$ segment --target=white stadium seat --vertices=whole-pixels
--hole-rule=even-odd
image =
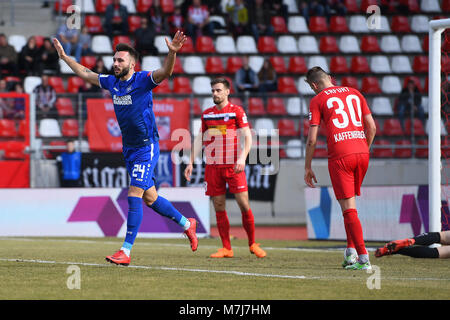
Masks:
[[[406,35],[402,37],[401,42],[401,47],[403,51],[404,52],[411,53],[418,52],[422,52],[422,48],[420,42],[420,41],[417,35]]]
[[[211,93],[211,87],[210,83],[211,81],[210,77],[206,76],[198,76],[193,79],[192,88],[194,93],[197,94],[206,95],[206,94],[210,95]]]
[[[158,69],[162,67],[161,60],[156,56],[144,56],[142,60],[142,70],[149,71],[157,70]]]
[[[134,14],[136,13],[136,9],[135,4],[133,0],[120,0],[120,4],[125,6],[126,7],[129,14]]]
[[[94,0],[76,0],[74,4],[79,7],[82,13],[94,13],[96,12],[94,4]]]
[[[195,118],[197,119],[193,119],[191,123],[191,131],[195,137],[196,136],[197,136],[200,131],[201,127],[201,119],[199,118]]]
[[[227,35],[219,35],[221,36],[217,36],[216,41],[215,47],[217,52],[219,53],[226,54],[233,54],[237,53],[235,42],[233,38],[231,36]]]
[[[360,49],[357,38],[355,36],[351,35],[345,35],[340,38],[339,43],[339,50],[344,53],[359,53]]]
[[[60,137],[62,136],[59,124],[57,120],[55,119],[41,119],[39,123],[39,133],[40,137]]]
[[[64,74],[75,74],[73,70],[68,66],[66,62],[65,62],[61,59],[59,59],[60,72]],[[75,57],[73,56],[71,56],[69,57],[75,60]]]
[[[372,72],[375,73],[391,73],[392,71],[390,65],[389,60],[387,56],[379,55],[375,55],[377,56],[373,56],[370,60],[370,67]]]
[[[313,90],[311,88],[308,83],[305,82],[306,77],[305,76],[301,76],[298,81],[297,86],[298,91],[303,95],[313,95],[315,94]]]
[[[103,57],[102,55],[102,59],[105,66],[107,70],[111,70],[113,66],[114,61],[113,60],[113,56],[111,55],[104,55]]]
[[[410,61],[408,57],[404,55],[399,55],[397,56],[393,56],[391,66],[392,64],[392,71],[395,73],[413,73],[413,72]]]
[[[24,91],[29,94],[33,92],[33,91],[37,86],[41,84],[42,81],[40,77],[34,76],[26,76],[24,80]]]
[[[401,52],[401,49],[399,40],[397,36],[393,35],[386,35],[381,38],[380,47],[383,52],[390,53],[397,53]]]
[[[420,5],[421,11],[428,12],[440,12],[441,10],[438,0],[421,0],[421,7]]]
[[[441,128],[440,133],[441,136],[447,136],[448,133],[447,132],[445,126],[445,124],[441,118],[441,122],[440,127]],[[427,135],[429,135],[429,126],[430,122],[427,118],[425,128]]]
[[[94,53],[103,54],[108,54],[113,52],[111,42],[108,36],[104,35],[96,35],[92,37],[92,50]]]
[[[301,115],[302,107],[302,102],[300,98],[298,97],[291,97],[287,99],[286,110],[288,114],[294,116]]]
[[[287,28],[290,33],[309,33],[309,29],[306,22],[305,18],[302,16],[291,16],[293,17],[289,17]]]
[[[373,28],[375,29],[370,29],[370,31],[378,33],[391,33],[391,29],[390,27],[388,18],[385,16],[380,16],[380,23],[379,27]]]
[[[8,37],[8,41],[9,45],[13,46],[16,52],[19,54],[24,46],[26,45],[27,41],[26,37],[23,35],[11,35]]]
[[[165,39],[166,37],[170,39],[172,38],[168,35],[159,35],[155,37],[154,41],[154,45],[158,50],[159,54],[163,54],[168,53],[169,50],[165,41]]]
[[[298,158],[302,157],[303,151],[302,145],[302,141],[298,139],[290,139],[286,144],[286,153],[287,157],[292,158]]]
[[[252,36],[244,35],[243,36],[239,36],[236,41],[236,47],[238,52],[241,53],[247,54],[258,53],[258,52],[255,40]]]
[[[350,31],[356,33],[368,33],[369,31],[367,24],[367,19],[365,16],[359,15],[353,15],[355,16],[350,16],[349,27]]]
[[[323,56],[312,56],[308,58],[307,66],[308,68],[309,69],[315,66],[320,66],[325,72],[329,72],[329,67],[326,58]]]
[[[204,98],[202,102],[202,107],[201,105],[202,111],[203,111],[214,106],[215,104],[212,98],[213,97],[206,97],[208,98]]]
[[[82,140],[80,144],[79,140],[75,140],[74,143],[74,145],[75,149],[81,152],[90,152],[90,147],[88,141],[84,140]]]
[[[205,70],[203,62],[200,56],[187,56],[185,59],[184,57],[183,68],[186,74],[204,74]]]
[[[300,53],[308,54],[312,54],[319,53],[319,49],[317,41],[315,37],[313,36],[308,35],[306,36],[300,36],[298,42],[298,49]]]
[[[411,28],[413,32],[420,33],[428,33],[429,23],[429,19],[427,16],[423,15],[413,15],[411,19]]]
[[[293,36],[289,35],[283,35],[278,37],[277,44],[277,48],[280,53],[299,53],[297,42]]]
[[[396,76],[384,76],[382,80],[381,88],[384,93],[391,94],[398,94],[400,93],[402,89],[400,79]]]
[[[293,13],[291,14],[299,13],[297,4],[296,0],[283,0],[283,3],[288,6],[287,7],[288,13]]]
[[[250,56],[249,59],[249,67],[257,73],[260,71],[264,63],[264,57],[260,56]]]
[[[258,136],[272,136],[276,135],[275,129],[276,129],[274,125],[273,120],[269,118],[257,118],[255,122],[254,128]]]
[[[391,103],[389,98],[385,97],[375,97],[370,107],[371,107],[372,112],[377,115],[386,115],[391,116],[393,115],[393,111]]]

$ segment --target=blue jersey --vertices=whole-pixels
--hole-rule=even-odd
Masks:
[[[122,140],[123,146],[132,148],[146,146],[158,141],[159,137],[155,120],[155,116],[153,110],[153,104],[152,91],[150,91],[158,85],[154,82],[152,72],[144,71],[135,72],[129,80],[123,81],[112,75],[99,74],[99,83],[101,88],[109,90],[112,97],[116,116],[122,135]]]

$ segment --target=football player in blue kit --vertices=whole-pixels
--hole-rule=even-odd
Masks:
[[[154,71],[142,71],[138,72],[134,70],[138,56],[137,50],[127,44],[121,43],[117,44],[113,60],[114,75],[98,74],[83,66],[67,55],[57,39],[53,39],[54,45],[61,59],[82,79],[109,91],[112,96],[116,117],[122,133],[123,153],[127,169],[131,179],[128,195],[128,212],[126,237],[122,247],[115,254],[105,257],[107,261],[119,265],[130,265],[130,252],[142,221],[143,213],[142,201],[159,214],[173,220],[182,227],[190,242],[192,252],[197,250],[198,240],[196,234],[197,221],[193,218],[186,218],[166,199],[158,195],[154,182],[154,171],[158,161],[159,153],[159,138],[153,108],[152,89],[172,74],[177,53],[187,39],[183,32],[178,31],[172,40],[165,39],[169,51],[162,67]]]

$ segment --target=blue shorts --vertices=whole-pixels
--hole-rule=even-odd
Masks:
[[[133,148],[123,147],[123,153],[127,170],[131,178],[130,185],[147,190],[155,185],[155,170],[159,157],[160,152],[158,143],[154,143],[143,147]]]

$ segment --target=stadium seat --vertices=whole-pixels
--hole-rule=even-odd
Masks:
[[[382,80],[382,85],[381,85],[383,93],[390,94],[400,94],[402,89],[400,81],[398,77],[396,76],[384,76]]]
[[[254,54],[258,53],[256,43],[253,37],[248,35],[242,35],[238,37],[236,41],[236,46],[238,53],[249,54]]]
[[[183,68],[187,74],[204,74],[205,72],[204,66],[202,60],[200,56],[188,56],[184,58],[183,67]]]
[[[130,15],[128,18],[129,32],[134,34],[136,30],[140,28],[141,26],[141,17],[136,15]]]
[[[308,70],[306,64],[305,58],[301,56],[292,56],[289,58],[289,62],[288,69],[289,73],[300,73],[305,74],[307,71]]]
[[[409,140],[403,139],[396,142],[395,145],[394,157],[397,158],[408,158],[412,157],[412,153],[411,144]]]
[[[311,33],[327,33],[328,31],[328,26],[326,18],[321,16],[311,16],[309,22],[309,29]]]
[[[255,120],[255,123],[254,128],[258,136],[274,136],[276,133],[274,125],[273,120],[269,118],[259,118]]]
[[[58,115],[62,117],[67,116],[75,116],[75,114],[72,103],[72,100],[69,98],[58,97],[55,104]]]
[[[104,31],[102,26],[102,22],[100,16],[94,15],[86,15],[85,20],[85,25],[88,29],[89,33],[95,34],[99,33],[103,33]]]
[[[362,12],[366,12],[368,7],[372,5],[379,5],[378,0],[361,0],[360,11]]]
[[[281,56],[271,56],[269,59],[273,67],[278,74],[286,73],[287,71],[284,58]]]
[[[207,73],[218,73],[218,74],[226,72],[223,66],[223,63],[221,58],[217,56],[211,56],[206,58],[205,69]]]
[[[403,52],[408,53],[422,52],[420,41],[417,35],[406,35],[402,37],[401,42],[401,47]]]
[[[278,85],[277,85],[279,94],[280,93],[293,94],[298,94],[297,88],[295,84],[294,78],[285,76],[283,76],[278,78]]]
[[[186,94],[190,94],[192,93],[192,89],[191,85],[190,80],[188,77],[174,77],[173,82],[173,92],[175,93]]]
[[[172,91],[170,87],[170,84],[169,79],[165,79],[156,86],[152,91],[153,93],[160,94],[170,94]]]
[[[120,4],[126,7],[129,14],[135,14],[136,12],[135,1],[133,0],[120,0]]]
[[[368,33],[369,31],[366,20],[366,17],[361,15],[353,15],[355,16],[350,16],[349,24],[349,28],[352,33]]]
[[[279,131],[279,135],[282,136],[286,136],[293,137],[298,135],[298,131],[295,127],[295,123],[293,119],[279,119],[278,122],[277,126]]]
[[[411,33],[411,28],[409,24],[409,21],[407,16],[401,16],[395,15],[392,17],[391,24],[391,30],[396,33]]]
[[[63,81],[61,77],[57,76],[50,76],[48,79],[49,85],[54,89],[57,94],[59,93],[63,93],[67,90],[65,90]]]
[[[342,53],[359,53],[360,49],[357,38],[355,36],[351,35],[345,35],[340,38],[339,43],[339,48]]]
[[[375,55],[377,56],[372,56],[370,63],[370,67],[372,72],[375,73],[390,73],[392,72],[389,61],[388,57],[383,55]]]
[[[23,35],[11,35],[9,36],[8,37],[8,44],[14,47],[15,51],[18,53],[20,53],[24,45],[25,46],[27,42],[27,41],[26,37]]]
[[[282,36],[278,36],[277,45],[278,52],[282,53],[283,54],[295,54],[299,52],[296,39],[293,36],[289,35],[280,35]]]
[[[260,71],[264,63],[264,57],[261,55],[253,55],[249,57],[249,67],[257,73]]]
[[[330,26],[329,28],[331,33],[348,33],[350,30],[347,24],[347,21],[345,17],[343,16],[332,16],[330,20]]]
[[[62,136],[59,124],[57,120],[55,119],[41,119],[39,123],[39,136],[44,137],[62,137]]]
[[[371,72],[369,66],[369,64],[366,57],[364,56],[353,56],[351,62],[351,71],[354,73],[363,73],[367,74]]]
[[[426,139],[420,139],[416,142],[419,147],[416,148],[415,155],[416,158],[428,158],[428,140]],[[423,148],[420,148],[421,147]]]
[[[287,28],[290,34],[291,33],[309,33],[309,31],[305,18],[302,16],[291,16],[290,18],[289,16]]]
[[[287,115],[287,113],[283,98],[279,97],[269,97],[267,101],[267,113],[270,115],[280,116],[281,115]]]
[[[413,62],[413,69],[415,73],[427,73],[428,71],[428,56],[415,56]]]
[[[230,56],[229,58],[228,56],[227,63],[226,72],[232,74],[233,74],[242,67],[243,63],[242,58],[239,56]]]
[[[73,1],[71,0],[62,0],[58,1],[55,1],[54,6],[54,10],[57,14],[61,9],[61,12],[65,13],[72,4],[73,6]],[[60,3],[61,1],[61,5],[60,7]]]
[[[332,36],[324,36],[320,38],[319,47],[321,53],[326,53],[324,54],[331,53],[338,53],[339,51],[339,49],[336,38]]]
[[[59,59],[58,63],[60,68],[60,73],[65,74],[74,74],[74,72],[68,65],[64,60],[60,59]],[[75,57],[73,56],[68,56],[71,58],[75,60]]]
[[[279,34],[283,33],[287,33],[288,31],[284,18],[280,16],[272,16],[271,19],[271,25],[273,26],[274,30],[274,32]]]
[[[345,0],[344,2],[345,6],[347,9],[348,13],[359,13],[358,1],[356,0]]]
[[[21,160],[26,158],[25,150],[26,146],[24,142],[20,141],[7,141],[5,147],[5,159],[9,160],[18,159],[16,160]]]
[[[387,136],[403,136],[404,134],[402,127],[399,120],[396,118],[389,118],[384,120],[383,129],[383,134]]]
[[[315,37],[310,35],[306,35],[304,36],[300,36],[298,42],[298,49],[300,53],[307,54],[317,54],[319,53],[319,49],[317,41]],[[279,51],[282,52],[284,51],[280,51],[280,45],[279,47]],[[289,36],[284,36],[287,37]]]
[[[286,154],[288,158],[298,158],[302,157],[303,153],[303,147],[302,149],[303,144],[301,140],[297,139],[292,139],[286,142]]]
[[[15,121],[14,120],[6,119],[0,119],[0,137],[16,137],[18,134],[16,127]]]
[[[136,7],[137,12],[140,13],[147,13],[152,4],[153,0],[137,0]]]
[[[64,137],[77,137],[79,133],[79,128],[78,121],[75,119],[65,119],[62,124],[62,133]]]
[[[81,59],[80,63],[87,68],[92,70],[95,66],[96,65],[97,57],[95,56],[82,56]]]
[[[24,91],[29,94],[33,92],[33,91],[37,86],[41,84],[41,78],[36,76],[26,76],[24,80]]]
[[[383,52],[390,53],[397,53],[401,52],[401,49],[399,40],[397,36],[393,35],[386,35],[381,38],[381,49]]]
[[[361,51],[365,53],[377,53],[381,52],[381,49],[379,45],[377,37],[375,36],[367,35],[369,36],[363,36],[361,39]]]
[[[321,140],[317,140],[316,142],[316,146],[314,154],[314,158],[328,158],[327,144],[326,141]]]
[[[193,79],[192,89],[195,94],[206,95],[211,95],[211,88],[210,81],[211,83],[211,78],[207,76],[198,76]]]
[[[221,35],[216,37],[216,50],[218,53],[225,54],[236,54],[237,52],[234,39],[231,36],[227,35]]]
[[[409,73],[407,74],[413,73],[410,62],[409,58],[405,55],[399,55],[397,56],[393,56],[392,59],[392,71],[395,73]]]
[[[359,90],[358,81],[359,80],[355,77],[351,76],[346,76],[341,79],[341,86],[344,86],[354,88],[358,90]]]
[[[99,54],[108,54],[113,52],[111,45],[111,43],[109,37],[105,35],[94,35],[92,38],[92,47],[91,47],[93,52]]]
[[[160,68],[161,68],[162,65],[160,60],[159,57],[155,56],[144,56],[142,59],[142,66],[143,70],[150,71],[156,70]]]
[[[197,36],[195,47],[196,51],[200,53],[215,53],[215,48],[214,43],[212,38],[208,36],[199,36],[198,38]]]
[[[187,37],[185,42],[181,49],[180,49],[179,53],[193,53],[196,51],[195,50],[192,38],[191,37]],[[167,46],[165,43],[164,39],[156,41],[158,40],[156,39],[160,39],[160,36],[156,36],[155,39],[155,46],[157,46],[158,50],[162,50],[164,51],[159,51],[159,53],[167,53],[168,51]],[[165,46],[164,50],[160,47]]]
[[[114,51],[117,45],[117,44],[121,43],[125,43],[129,45],[133,46],[130,36],[126,35],[118,35],[113,37],[113,51]]]
[[[404,78],[403,84],[403,88],[405,88],[407,85],[408,81],[413,80],[415,84],[418,89],[422,92],[423,90],[423,88],[420,80],[419,77],[415,76],[408,76]]]
[[[276,44],[275,38],[270,36],[260,36],[258,40],[257,46],[259,53],[276,53],[278,52]]]
[[[346,57],[342,56],[334,56],[331,58],[330,65],[330,70],[332,74],[341,73],[348,73],[349,71]]]
[[[94,2],[94,0],[75,0],[74,3],[74,4],[80,8],[81,8],[81,13],[96,13]]]
[[[414,135],[417,136],[422,136],[426,135],[425,128],[423,124],[420,120],[415,118],[413,121],[413,125]],[[409,136],[410,136],[412,132],[411,124],[411,120],[412,119],[408,118],[406,119],[405,120],[405,134]]]
[[[294,116],[298,116],[302,114],[302,108],[303,104],[302,99],[301,99],[298,97],[291,97],[287,99],[286,110],[289,115]],[[303,113],[306,114],[306,113],[307,112]]]
[[[450,0],[443,0],[442,3],[442,8],[443,12],[448,12],[446,13],[450,12]]]
[[[169,50],[165,41],[165,38],[172,38],[168,35],[156,35],[154,41],[154,45],[157,49],[159,53],[160,54],[164,54],[168,53]],[[189,50],[191,45],[193,45],[192,42],[192,40],[191,39],[189,44],[186,43],[190,40],[186,40],[185,44],[183,46],[180,50],[180,54],[183,49],[185,50]],[[188,48],[185,48],[186,44]],[[192,52],[194,52],[194,49],[192,49]]]
[[[367,94],[378,94],[382,93],[379,83],[378,79],[379,78],[371,76],[367,76],[369,77],[363,77],[362,80],[361,89],[362,93]]]
[[[385,16],[383,15],[379,17],[380,25],[375,28],[369,30],[376,33],[392,33],[389,22],[388,18]]]
[[[329,72],[329,67],[327,61],[327,59],[323,56],[312,56],[310,57],[309,58],[307,64],[308,69],[310,69],[315,66],[320,66],[325,72]]]
[[[96,0],[95,7],[96,12],[104,14],[108,5],[112,4],[113,1],[111,0]]]
[[[314,92],[311,88],[308,83],[305,82],[306,77],[305,76],[301,76],[298,81],[298,92],[299,92],[303,95],[312,95],[316,94]]]
[[[162,10],[164,14],[170,14],[174,12],[175,7],[174,0],[161,0],[160,3]]]
[[[382,115],[393,116],[393,111],[391,103],[389,98],[387,97],[375,97],[372,102],[373,103],[369,106],[371,107],[371,111],[376,115]]]
[[[244,105],[242,99],[241,99],[238,97],[230,97],[229,100],[230,103],[234,105],[240,106],[242,107]]]
[[[428,16],[422,15],[413,15],[411,19],[411,28],[414,33],[428,33],[429,24],[429,20]]]
[[[420,7],[422,12],[440,12],[441,10],[438,0],[421,0],[421,5]]]
[[[374,143],[372,144],[374,145],[373,150],[373,157],[376,158],[392,158],[393,156],[393,152],[391,146],[390,148],[391,142],[385,139],[375,139]]]
[[[261,116],[266,115],[266,112],[264,102],[262,98],[256,97],[249,97],[248,101],[248,105],[249,115],[254,116]]]

